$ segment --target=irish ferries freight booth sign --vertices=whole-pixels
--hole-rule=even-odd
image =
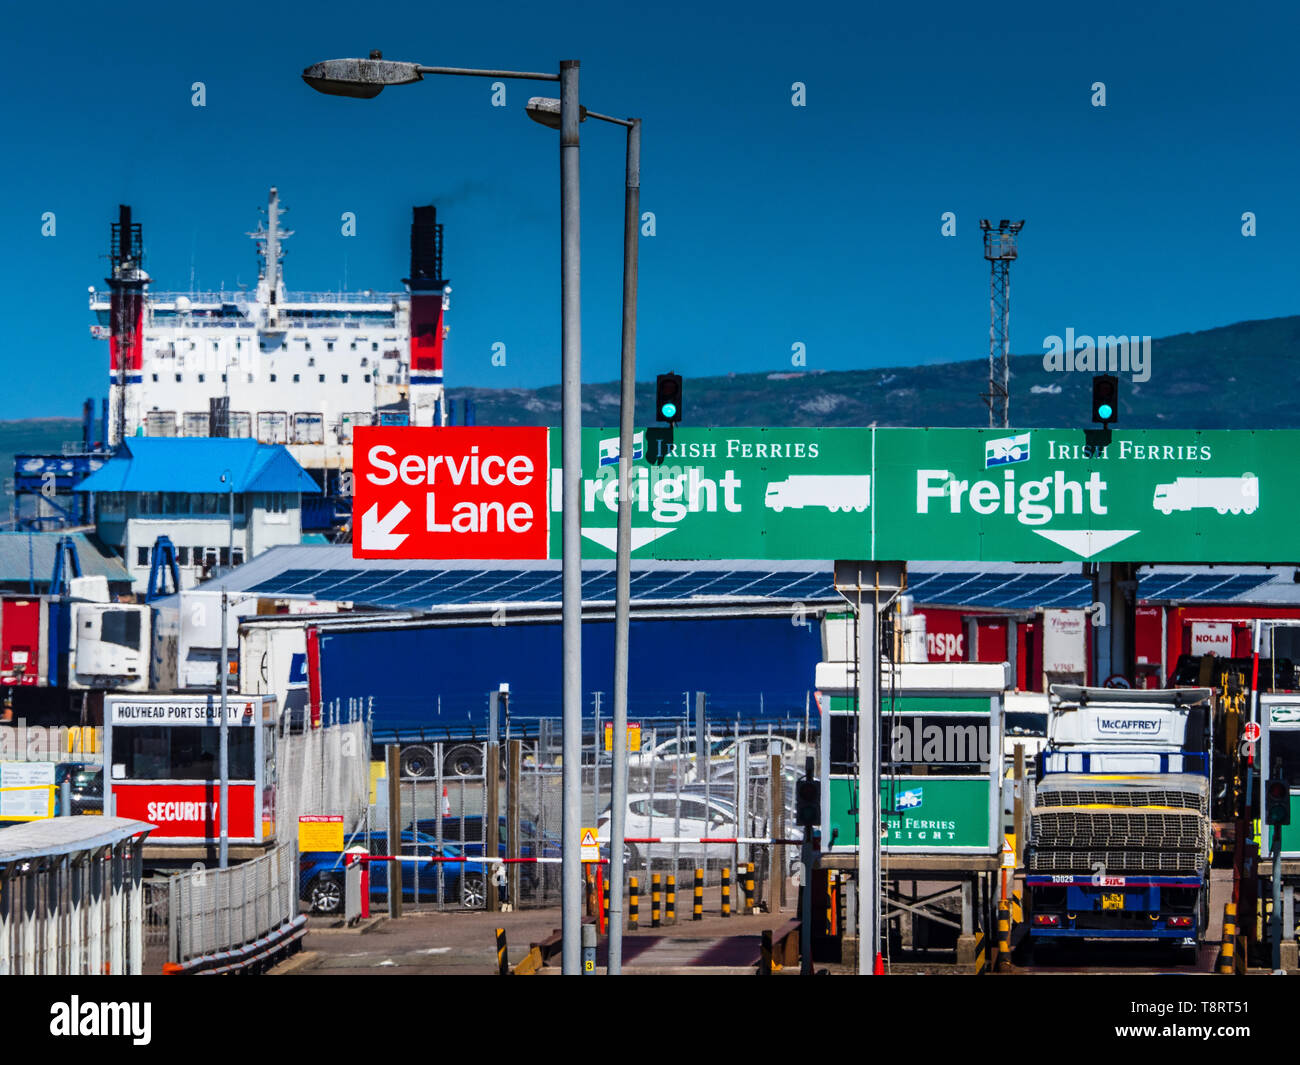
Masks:
[[[904,689],[881,713],[880,844],[886,853],[905,854],[950,853],[997,854],[1002,844],[1000,820],[1002,749],[1002,696],[1000,692],[954,691],[924,693]],[[844,691],[828,694],[830,727],[827,739],[829,803],[822,832],[832,851],[853,850],[858,844],[861,823],[856,756],[857,716],[853,697]]]
[[[1300,494],[1291,488],[1288,466],[1300,447],[1300,431],[1139,431],[923,429],[676,429],[649,429],[636,435],[632,480],[634,557],[665,559],[873,559],[1006,561],[1300,562]],[[553,430],[462,427],[437,429],[369,428],[356,430],[354,554],[364,558],[561,558],[560,432]],[[584,557],[613,557],[617,522],[618,434],[616,429],[583,430],[581,499]]]

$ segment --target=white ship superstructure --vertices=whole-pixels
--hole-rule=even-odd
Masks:
[[[277,190],[272,187],[264,223],[252,234],[259,251],[259,279],[254,290],[185,293],[153,291],[141,267],[142,246],[127,207],[114,231],[113,275],[109,291],[91,291],[90,306],[98,318],[92,332],[112,342],[108,441],[114,446],[125,436],[230,436],[286,445],[303,468],[315,470],[350,469],[352,427],[380,423],[430,425],[446,423],[442,368],[443,317],[450,289],[441,278],[441,232],[432,207],[416,208],[412,236],[412,263],[406,291],[313,293],[287,291],[283,274],[283,243],[292,233],[283,228]]]

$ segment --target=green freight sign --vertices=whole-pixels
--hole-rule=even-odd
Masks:
[[[632,540],[634,557],[666,559],[823,559],[858,556],[871,539],[870,431],[851,429],[785,429],[693,430],[676,428],[638,432],[634,449]],[[607,559],[615,554],[618,498],[618,430],[583,430],[583,556]],[[551,431],[551,557],[561,558],[560,432]]]
[[[864,559],[1004,561],[1300,562],[1300,493],[1291,490],[1291,456],[1300,451],[1300,431],[1159,431],[919,429],[677,429],[639,432],[634,464],[633,544],[635,557],[666,559]],[[607,558],[614,554],[617,513],[617,430],[583,430],[583,546],[586,557]],[[551,556],[560,557],[560,432],[551,432]]]
[[[994,853],[1000,849],[1000,839],[995,837],[990,817],[996,806],[989,792],[996,785],[987,777],[905,776],[881,781],[882,849],[887,853]],[[836,833],[836,848],[858,845],[857,780],[849,778],[831,778],[829,828]]]

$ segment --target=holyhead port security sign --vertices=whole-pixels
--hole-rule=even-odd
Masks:
[[[678,429],[637,432],[632,476],[633,556],[668,560],[719,559],[812,560],[834,558],[977,561],[1300,562],[1300,498],[1287,467],[1300,445],[1300,431],[1154,430],[1150,431],[815,428]],[[354,555],[360,558],[561,558],[560,432],[544,429],[367,427],[355,430]],[[584,558],[612,558],[617,542],[618,430],[583,430],[582,521]]]

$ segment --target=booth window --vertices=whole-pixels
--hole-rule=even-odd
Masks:
[[[130,780],[220,780],[220,727],[215,725],[142,726],[121,727],[113,731],[113,762],[125,764],[125,777]],[[233,726],[228,729],[229,740],[228,755],[229,779],[233,781],[252,781],[254,777],[255,732],[251,727]]]

